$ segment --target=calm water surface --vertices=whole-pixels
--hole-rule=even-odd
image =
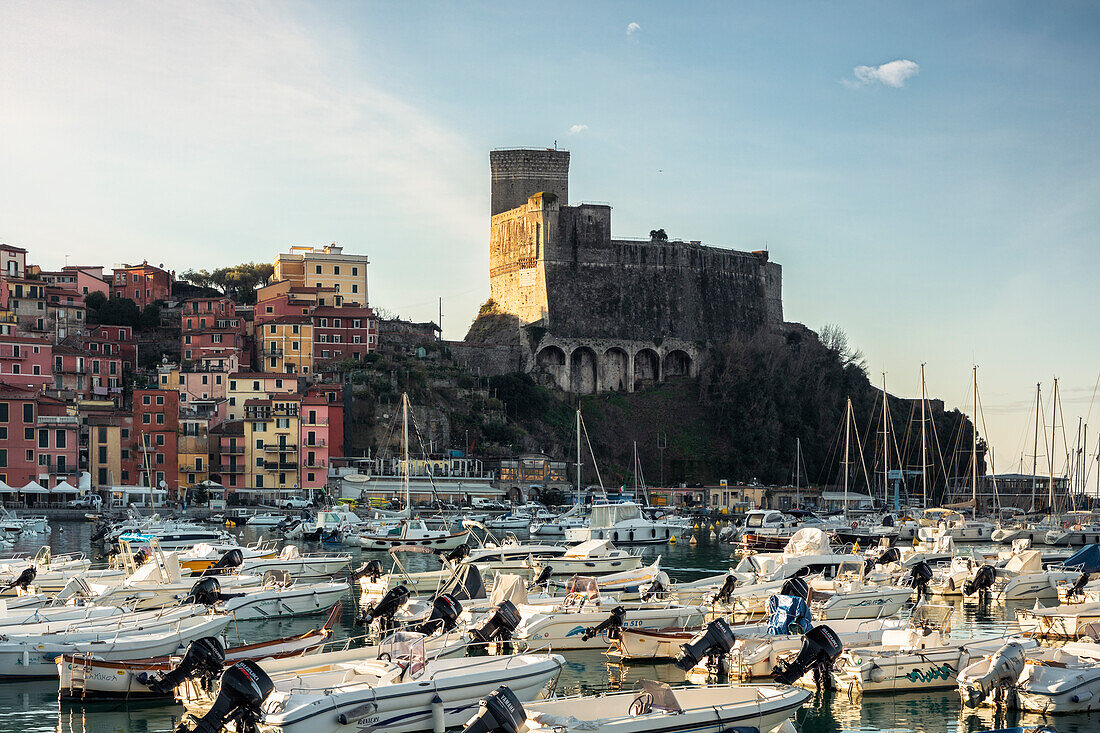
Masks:
[[[870,696],[852,701],[844,692],[816,694],[795,719],[803,733],[824,733],[830,731],[874,733],[974,733],[995,728],[1046,723],[1061,733],[1094,733],[1100,730],[1100,713],[1061,716],[1044,720],[1041,716],[1011,714],[1006,718],[996,718],[992,710],[963,711],[956,691]],[[61,733],[168,733],[180,722],[184,710],[178,706],[106,709],[59,708],[56,682],[39,680],[28,682],[0,682],[0,733],[14,732],[31,733],[54,731]],[[566,651],[567,664],[559,681],[558,691],[591,693],[629,688],[641,677],[673,683],[682,682],[685,676],[670,664],[625,666],[610,663],[601,653],[586,651]],[[717,543],[700,532],[698,545],[692,546],[686,542],[642,550],[650,562],[660,553],[663,566],[674,579],[689,580],[724,571],[730,566],[730,546]],[[955,610],[953,636],[961,638],[997,636],[1010,629],[1013,608],[995,604],[980,609],[976,603],[958,603]],[[230,633],[246,643],[301,633],[322,623],[320,616],[279,621],[243,622],[230,628]],[[55,523],[49,542],[56,552],[81,551],[96,555],[89,542],[90,524],[81,523]],[[353,624],[355,601],[349,595],[339,630],[341,636],[358,634]],[[409,556],[410,570],[428,568],[426,557]],[[35,552],[42,541],[23,540],[15,550]],[[258,534],[247,528],[238,532],[242,542],[255,540]],[[349,548],[355,562],[361,556],[378,557],[378,553],[362,553],[356,548]],[[306,542],[303,551],[317,550]]]

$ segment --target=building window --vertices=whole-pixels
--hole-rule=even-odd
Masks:
[[[156,399],[156,403],[159,407],[160,406],[164,405],[164,396],[162,395],[157,395]]]
[[[55,431],[55,446],[60,449],[66,448],[66,432],[60,429]]]
[[[351,289],[352,287],[352,293],[357,293],[358,291],[358,285],[356,284],[352,284]]]
[[[151,404],[150,396],[146,394],[142,396],[142,404],[147,406]]]
[[[322,274],[322,266],[320,265],[316,265],[315,268],[315,274]]]
[[[357,276],[358,274],[358,268],[356,267],[352,267],[352,276]]]
[[[9,403],[5,402],[0,402],[0,421],[5,423],[9,421]]]
[[[32,424],[35,422],[34,411],[34,404],[25,404],[23,407],[23,422]]]
[[[142,413],[142,424],[147,424],[145,425],[151,424],[151,417],[150,413]]]

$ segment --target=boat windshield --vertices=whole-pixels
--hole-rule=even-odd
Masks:
[[[764,526],[765,514],[761,513],[757,514],[755,513],[749,513],[746,518],[746,527],[757,528]]]
[[[589,527],[598,528],[610,527],[623,521],[640,519],[641,515],[638,505],[630,503],[599,505],[593,507]]]

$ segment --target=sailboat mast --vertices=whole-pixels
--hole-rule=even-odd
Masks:
[[[582,493],[581,486],[581,414],[579,407],[576,412],[576,432],[577,436],[576,443],[576,459],[577,501],[578,507],[581,503],[581,495]]]
[[[848,511],[848,504],[849,482],[848,475],[850,463],[850,420],[852,409],[851,400],[849,396],[847,400],[845,419],[845,449],[844,472],[844,515],[845,521],[847,521]]]
[[[976,517],[978,513],[977,488],[977,424],[978,420],[977,413],[977,395],[976,364],[973,368],[973,404],[972,445],[972,454],[971,458],[972,468],[972,497],[974,516]]]
[[[888,431],[888,404],[886,388],[886,373],[882,372],[883,407],[882,416],[883,430],[884,486],[884,511],[889,505],[889,454]]]
[[[410,518],[412,517],[409,485],[409,474],[410,470],[409,457],[408,407],[408,397],[407,393],[403,393],[402,400],[403,424],[403,445],[404,461],[403,484],[405,503],[405,514]]]
[[[922,507],[927,508],[928,495],[927,486],[927,462],[926,429],[926,388],[924,370],[924,363],[922,363],[920,368],[921,378],[921,461],[922,487]]]
[[[1056,437],[1057,406],[1058,394],[1058,379],[1055,377],[1052,398],[1052,437],[1050,447],[1048,451],[1048,489],[1051,512],[1053,513],[1054,502],[1053,459]]]
[[[800,438],[796,438],[796,458],[795,473],[796,501],[801,509],[800,482]]]
[[[1036,387],[1035,419],[1033,453],[1032,490],[1032,497],[1031,508],[1034,512],[1037,492],[1037,458],[1040,412],[1040,395],[1041,383],[1037,382]],[[1048,514],[1052,513],[1053,507],[1048,507]]]

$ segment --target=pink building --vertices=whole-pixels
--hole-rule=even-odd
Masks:
[[[132,371],[137,367],[138,353],[138,347],[133,335],[132,326],[97,325],[88,328],[84,343],[86,349],[94,354],[118,357],[121,361],[123,369],[127,371]]]
[[[343,456],[343,402],[333,401],[325,391],[310,389],[302,401],[301,414],[300,445],[301,466],[300,470],[301,486],[306,489],[316,489],[324,487],[327,481],[332,456]]]
[[[37,401],[36,440],[37,471],[36,480],[45,487],[52,487],[63,480],[75,485],[79,478],[79,436],[80,420],[78,416],[68,414],[65,402],[44,396],[39,396]]]
[[[123,368],[121,359],[117,356],[100,354],[65,344],[59,344],[53,348],[53,392],[64,399],[112,398],[121,394]]]
[[[147,261],[139,265],[125,265],[121,268],[114,270],[111,285],[111,295],[130,299],[136,302],[142,308],[157,301],[168,300],[171,296],[173,275],[164,269],[151,265]]]
[[[53,347],[48,340],[40,338],[5,335],[0,337],[0,379],[10,384],[26,387],[37,390],[52,383]]]
[[[184,303],[181,318],[181,353],[184,361],[200,361],[206,357],[216,357],[243,353],[246,328],[244,319],[237,314],[235,303],[226,297],[190,299]]]
[[[378,351],[378,320],[371,308],[355,306],[333,307],[319,306],[312,311],[313,335],[313,351],[315,363],[327,361],[339,361],[350,358],[361,362],[368,353]],[[318,369],[315,365],[315,372],[323,369]]]

